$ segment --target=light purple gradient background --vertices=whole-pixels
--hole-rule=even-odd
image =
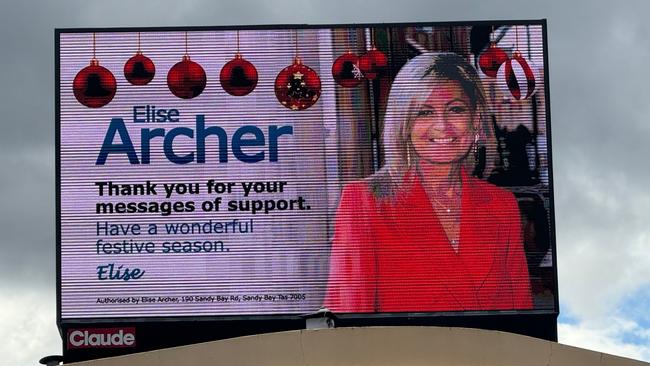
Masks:
[[[97,33],[97,57],[101,65],[112,71],[117,81],[117,92],[110,104],[98,109],[87,108],[77,102],[72,92],[72,82],[77,72],[89,64],[92,53],[92,33],[62,34],[60,43],[61,91],[61,309],[63,318],[99,317],[300,313],[316,310],[321,304],[327,277],[328,225],[337,197],[328,198],[328,192],[339,192],[336,175],[328,176],[328,171],[336,168],[335,132],[328,128],[337,122],[326,118],[333,115],[333,80],[324,78],[321,99],[310,109],[298,112],[289,110],[278,103],[273,90],[274,79],[279,71],[292,63],[294,54],[293,31],[242,31],[240,35],[241,53],[258,68],[258,87],[248,96],[236,97],[225,94],[219,83],[219,69],[235,55],[235,31],[189,32],[189,54],[207,73],[207,87],[199,97],[184,101],[171,94],[166,85],[166,73],[184,55],[184,32],[141,33],[141,49],[156,65],[156,76],[148,86],[132,86],[124,79],[123,65],[137,50],[137,33]],[[219,125],[228,132],[229,139],[237,128],[243,125],[255,125],[267,133],[269,125],[293,125],[293,134],[280,137],[279,163],[268,163],[268,147],[265,161],[250,164],[236,160],[229,148],[229,163],[218,163],[215,136],[206,141],[207,164],[174,165],[163,156],[161,138],[152,141],[150,165],[130,165],[124,155],[110,155],[105,166],[96,166],[95,162],[111,118],[120,117],[124,119],[139,156],[140,128],[195,127],[196,114],[205,114],[206,126]],[[102,237],[107,240],[155,241],[159,250],[162,240],[222,240],[231,251],[223,253],[96,255],[96,221],[120,224],[141,224],[179,222],[198,222],[254,218],[255,232],[247,234],[165,235],[161,229],[156,236]],[[253,194],[246,199],[292,199],[303,196],[312,210],[261,214],[223,212],[228,199],[244,199],[242,189],[224,196],[221,212],[203,213],[199,204],[216,196],[207,194],[204,183],[211,179],[224,182],[260,181],[288,181],[285,192],[280,194]],[[162,183],[201,183],[202,193],[198,195],[172,196],[169,201],[195,201],[197,210],[191,213],[175,213],[165,217],[158,214],[127,214],[95,215],[96,202],[141,201],[165,201]],[[305,293],[305,301],[218,303],[142,304],[96,304],[97,297],[273,294]],[[328,30],[300,30],[302,61],[322,75],[328,75],[333,58]],[[110,180],[117,183],[144,183],[147,179],[158,184],[158,196],[99,197],[94,182]],[[148,125],[132,123],[132,106],[147,104],[180,110],[180,122]],[[97,280],[96,267],[108,263],[144,269],[146,273],[141,279],[128,281]],[[195,141],[181,136],[175,140],[174,149],[180,155],[194,150]]]

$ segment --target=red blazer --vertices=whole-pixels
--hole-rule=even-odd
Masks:
[[[518,205],[512,193],[462,172],[461,220],[458,253],[453,249],[417,175],[405,180],[403,188],[393,197],[377,198],[371,191],[367,181],[351,183],[344,188],[336,216],[335,231],[331,252],[329,280],[324,306],[336,313],[457,311],[531,309],[532,305],[529,277],[522,242]]]

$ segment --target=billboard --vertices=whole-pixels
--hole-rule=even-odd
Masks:
[[[550,148],[545,21],[428,24],[242,27],[236,28],[81,29],[57,30],[57,190],[58,322],[173,318],[218,319],[292,318],[324,308],[344,316],[395,315],[557,314],[557,302]]]

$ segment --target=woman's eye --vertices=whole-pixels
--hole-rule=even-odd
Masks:
[[[451,106],[449,109],[450,112],[456,114],[458,114],[463,113],[467,111],[467,108],[463,106]]]
[[[419,117],[424,116],[428,116],[432,114],[434,112],[431,110],[420,110],[417,112],[417,116]]]

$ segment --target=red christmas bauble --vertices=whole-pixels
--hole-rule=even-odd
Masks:
[[[321,82],[317,73],[312,69],[302,64],[299,58],[296,57],[293,64],[283,69],[276,78],[275,83],[275,93],[278,100],[284,107],[294,110],[303,110],[308,108],[317,102],[321,93]]]
[[[151,59],[143,55],[141,51],[139,51],[124,64],[124,74],[127,81],[133,85],[146,85],[155,77],[155,66]]]
[[[489,46],[479,57],[479,66],[482,72],[489,77],[496,78],[498,69],[501,65],[508,60],[508,55],[492,41]]]
[[[364,77],[359,67],[359,57],[351,52],[347,52],[336,59],[332,67],[332,74],[335,81],[342,87],[350,88],[359,85]]]
[[[117,85],[116,80],[112,73],[107,69],[99,65],[98,60],[92,59],[90,65],[78,72],[73,81],[73,90],[75,98],[83,105],[90,108],[99,108],[109,103],[113,98],[116,92]]]
[[[232,96],[244,96],[252,92],[255,88],[258,82],[258,74],[254,65],[248,61],[244,59],[241,55],[237,54],[234,59],[225,64],[221,70],[220,75],[220,82],[223,89]]]
[[[360,57],[359,62],[359,67],[363,74],[366,78],[372,80],[380,76],[388,64],[386,55],[382,52],[374,48],[364,55]]]
[[[205,88],[207,80],[205,71],[199,64],[190,60],[189,56],[185,55],[182,60],[174,65],[169,71],[167,77],[167,83],[170,90],[175,96],[184,99],[191,99],[200,95]]]
[[[536,79],[534,71],[529,64],[519,52],[514,52],[512,59],[507,60],[499,69],[497,75],[498,80],[501,87],[512,95],[513,98],[517,100],[526,99],[534,94],[536,86]]]

